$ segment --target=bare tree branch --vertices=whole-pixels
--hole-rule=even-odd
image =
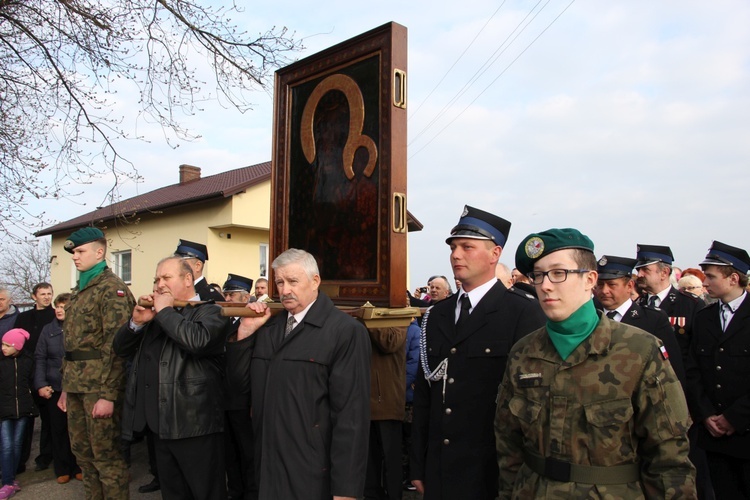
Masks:
[[[129,125],[143,117],[161,126],[170,145],[197,137],[181,124],[179,117],[197,113],[201,102],[222,96],[241,113],[252,109],[249,92],[270,87],[272,70],[288,62],[289,55],[302,47],[285,28],[273,28],[253,36],[236,28],[230,17],[242,11],[236,6],[203,6],[196,0],[0,0],[0,230],[6,233],[10,227],[33,228],[44,222],[45,214],[33,213],[28,202],[32,200],[76,196],[76,185],[89,184],[94,178],[106,175],[113,179],[108,202],[116,202],[118,185],[126,179],[140,180],[139,173],[121,150],[122,140],[143,139],[132,132]],[[140,94],[139,110],[126,116],[117,114],[118,92],[129,85]],[[208,82],[200,80],[199,75],[209,74]]]
[[[0,287],[9,289],[15,302],[30,302],[34,285],[41,282],[50,282],[50,242],[46,240],[25,240],[20,242],[6,244],[0,257]]]

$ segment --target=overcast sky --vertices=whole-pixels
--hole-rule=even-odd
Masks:
[[[513,267],[515,249],[526,234],[554,227],[577,227],[595,241],[597,254],[635,256],[636,243],[671,245],[679,267],[698,265],[714,239],[750,250],[748,230],[750,179],[750,3],[746,1],[559,1],[422,1],[324,2],[313,8],[309,2],[282,1],[251,4],[240,21],[256,32],[273,25],[290,27],[305,44],[299,59],[392,20],[409,28],[408,99],[409,119],[408,208],[425,226],[423,232],[410,234],[410,284],[412,289],[434,274],[452,275],[445,240],[466,203],[501,216],[514,224],[501,261]],[[161,134],[141,124],[139,131],[151,137],[151,143],[133,143],[127,147],[146,182],[121,188],[125,198],[178,181],[178,164],[200,165],[205,176],[271,159],[272,96],[258,91],[254,111],[244,114],[209,103],[205,111],[185,123],[203,138],[173,150],[165,146]],[[81,197],[44,206],[61,221],[94,209],[102,201],[96,189],[110,186],[111,180],[101,179]],[[119,106],[126,110],[136,105],[123,96]]]

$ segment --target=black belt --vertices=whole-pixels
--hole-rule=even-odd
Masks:
[[[66,351],[64,356],[66,361],[81,361],[97,359],[101,359],[101,352],[98,350],[75,350],[73,351]]]
[[[612,484],[622,484],[640,481],[640,469],[639,464],[635,463],[613,466],[594,466],[574,464],[550,457],[543,457],[526,449],[524,455],[524,461],[531,470],[540,475],[555,481],[605,485]]]

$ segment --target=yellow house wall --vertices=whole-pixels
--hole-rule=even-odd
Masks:
[[[159,260],[173,253],[180,238],[204,244],[208,246],[209,258],[203,273],[208,281],[223,284],[229,272],[255,279],[259,276],[259,249],[261,244],[267,244],[269,240],[268,231],[270,216],[270,180],[230,198],[206,202],[199,205],[172,208],[155,214],[145,214],[128,224],[115,224],[110,222],[107,228],[102,228],[109,242],[107,260],[110,267],[114,268],[113,253],[131,249],[132,279],[130,285],[131,291],[137,296],[149,293],[152,289],[153,275]],[[62,245],[70,233],[61,233],[52,237],[51,255],[56,256],[51,265],[51,281],[56,293],[68,291],[75,286],[76,275],[70,254],[65,251]]]

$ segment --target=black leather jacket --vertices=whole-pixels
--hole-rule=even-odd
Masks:
[[[133,357],[133,363],[129,374],[123,411],[122,434],[125,439],[132,439],[135,414],[137,373],[142,343],[145,336],[163,336],[163,342],[159,359],[159,438],[164,439],[178,439],[206,435],[223,431],[224,414],[222,408],[223,355],[229,319],[220,315],[220,307],[212,304],[206,304],[195,307],[186,307],[179,311],[172,308],[166,308],[160,311],[151,322],[138,332],[131,329],[129,323],[122,326],[115,336],[113,346],[115,353],[123,357]]]

